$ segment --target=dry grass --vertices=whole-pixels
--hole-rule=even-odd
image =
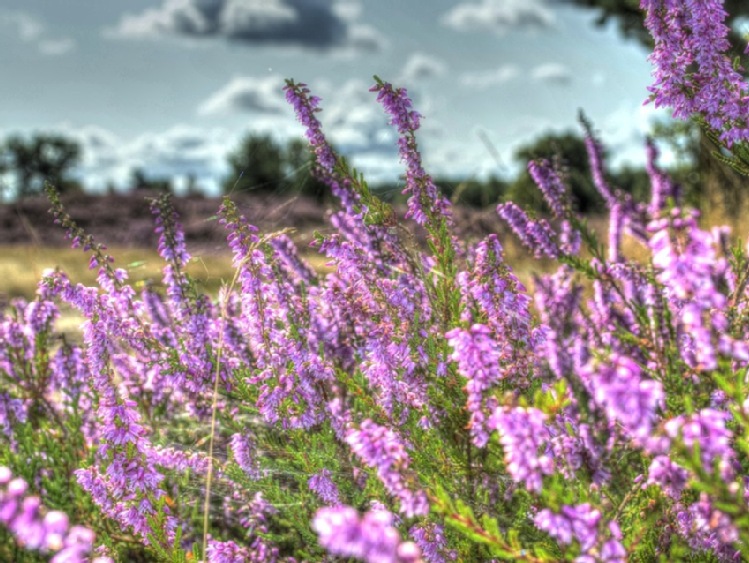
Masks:
[[[96,272],[88,269],[88,255],[80,250],[31,246],[0,246],[0,295],[6,298],[23,297],[28,299],[33,297],[37,284],[45,270],[58,267],[68,275],[72,281],[90,285],[95,285]],[[142,287],[144,283],[160,284],[164,261],[154,250],[126,248],[111,248],[107,251],[116,259],[115,265],[128,271],[131,283],[137,288]],[[230,255],[226,252],[207,252],[194,256],[187,269],[188,273],[201,284],[206,292],[216,295],[222,284],[230,282],[234,274]],[[307,258],[313,267],[320,271],[325,271],[325,258],[311,254]]]
[[[88,255],[80,250],[31,246],[0,246],[0,302],[19,297],[32,299],[44,271],[48,269],[60,268],[75,282],[90,286],[96,285],[96,272],[88,269]],[[164,261],[153,249],[111,248],[107,251],[116,259],[115,265],[128,271],[131,282],[137,290],[145,283],[161,284]],[[206,292],[215,296],[222,285],[231,281],[235,274],[229,253],[225,252],[195,254],[187,269],[188,273],[201,284]],[[84,319],[78,312],[61,303],[61,315],[56,324],[56,330],[75,341],[79,338],[80,326]],[[328,271],[325,258],[317,255],[308,255],[307,260],[318,272]]]
[[[34,245],[22,246],[0,246],[0,301],[16,297],[32,298],[44,270],[57,267],[66,272],[73,281],[91,285],[95,284],[96,273],[88,269],[88,255],[82,251],[65,248],[51,248]],[[203,287],[208,294],[216,295],[220,287],[235,276],[228,250],[220,248],[196,252],[187,270]],[[155,250],[130,248],[110,248],[109,253],[115,257],[117,266],[126,269],[136,289],[147,283],[160,284],[164,263]],[[506,259],[522,282],[531,290],[533,275],[551,271],[556,267],[552,261],[535,259],[519,245],[513,235],[502,237]],[[645,258],[647,252],[628,237],[624,237],[623,246],[624,254],[637,260]],[[597,234],[602,243],[606,243],[608,226],[606,217],[591,217],[588,224]],[[330,270],[325,266],[326,258],[313,253],[304,256],[314,268],[321,272]],[[733,225],[733,233],[744,241],[749,225],[744,224]],[[711,221],[703,221],[703,226],[729,223],[724,216],[718,219],[713,217]]]

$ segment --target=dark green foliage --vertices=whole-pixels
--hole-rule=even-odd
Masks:
[[[308,195],[319,201],[328,200],[330,196],[330,190],[326,184],[317,178],[313,172],[314,157],[310,152],[308,143],[300,139],[293,139],[286,144],[284,155],[284,186],[291,194]]]
[[[0,147],[0,174],[9,174],[13,176],[15,185],[15,196],[24,197],[41,193],[45,183],[48,182],[56,187],[60,192],[80,190],[80,185],[70,177],[70,171],[78,164],[80,157],[80,146],[70,139],[60,135],[36,134],[28,139],[18,136],[10,136]]]
[[[236,191],[272,192],[277,190],[283,177],[282,148],[269,136],[258,136],[250,135],[245,137],[238,148],[227,157],[231,172],[224,185],[225,192]]]
[[[262,194],[293,195],[308,195],[322,201],[327,196],[329,189],[313,175],[313,158],[306,143],[298,139],[293,140],[282,146],[269,135],[261,136],[250,134],[244,138],[237,149],[228,156],[230,172],[224,182],[224,193],[230,193],[240,191]]]
[[[143,169],[139,168],[136,168],[131,171],[130,187],[133,189],[143,189],[152,190],[164,193],[171,193],[173,190],[172,182],[168,179],[159,179],[149,178]]]

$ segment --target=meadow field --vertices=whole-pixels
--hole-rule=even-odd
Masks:
[[[316,180],[329,188],[330,209],[301,198],[258,199],[234,193],[219,200],[159,193],[94,197],[43,187],[47,198],[28,198],[0,208],[0,229],[7,229],[0,259],[0,561],[31,563],[277,563],[356,561],[371,563],[498,563],[502,561],[600,563],[737,563],[749,558],[749,248],[744,223],[732,230],[713,215],[705,220],[665,164],[657,143],[648,137],[638,191],[618,188],[609,173],[606,144],[582,112],[579,119],[590,179],[584,184],[560,158],[530,157],[526,171],[533,196],[473,211],[448,198],[425,168],[420,150],[421,118],[407,90],[375,77],[369,90],[394,132],[403,174],[404,205],[384,202],[328,139],[319,118],[323,102],[306,84],[285,79],[284,96],[305,131]],[[654,41],[654,79],[649,100],[700,126],[701,141],[719,148],[703,154],[747,179],[749,169],[749,88],[738,59],[730,59],[723,2],[640,1],[645,28]],[[589,187],[603,214],[586,216],[573,186]],[[721,184],[702,167],[705,192]]]

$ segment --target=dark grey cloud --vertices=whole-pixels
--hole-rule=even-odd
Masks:
[[[111,32],[114,36],[126,38],[173,36],[197,39],[222,39],[239,43],[295,46],[323,50],[331,50],[341,48],[352,48],[362,51],[376,51],[382,47],[383,41],[378,32],[371,27],[354,22],[360,11],[347,0],[165,0],[161,6],[148,9],[138,14],[125,15]]]

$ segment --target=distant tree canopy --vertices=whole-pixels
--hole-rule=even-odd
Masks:
[[[572,132],[546,134],[519,148],[515,154],[515,159],[523,168],[520,174],[509,186],[505,193],[505,199],[543,212],[548,209],[526,167],[529,161],[541,158],[550,160],[557,159],[564,171],[572,195],[574,208],[581,213],[596,213],[604,211],[604,202],[594,185],[584,138]],[[699,150],[699,144],[694,125],[680,122],[660,124],[654,129],[655,136],[669,145],[676,155],[678,161],[669,168],[670,175],[680,187],[682,194],[690,204],[696,204],[699,197],[698,179],[694,169],[694,163]],[[630,194],[638,201],[643,201],[650,196],[650,180],[645,169],[641,167],[626,166],[616,171],[606,170],[605,173],[612,187]]]
[[[130,173],[130,189],[139,189],[152,190],[162,192],[173,192],[173,186],[170,179],[161,178],[155,179],[148,176],[142,168],[134,168]]]
[[[235,191],[266,194],[273,193],[288,195],[310,195],[322,200],[327,193],[327,187],[312,174],[313,158],[306,143],[300,139],[291,140],[284,146],[275,141],[270,135],[261,136],[250,134],[243,139],[237,149],[228,156],[230,172],[223,184],[224,192],[227,193]]]
[[[49,182],[62,192],[81,189],[80,184],[71,178],[69,174],[79,161],[81,152],[78,144],[70,139],[59,135],[37,134],[28,139],[17,136],[11,136],[0,145],[0,174],[11,174],[15,180],[16,196],[23,197],[41,193],[45,182]]]
[[[491,175],[486,181],[468,180],[435,179],[435,182],[445,196],[455,203],[475,207],[486,207],[500,202],[508,186],[509,183]]]
[[[565,180],[571,191],[573,207],[582,214],[604,212],[604,201],[594,185],[584,138],[575,132],[552,133],[543,134],[517,149],[513,157],[520,170],[516,178],[508,180],[491,177],[487,181],[435,178],[435,183],[446,197],[455,203],[479,208],[493,205],[501,201],[511,201],[543,215],[549,211],[538,188],[527,170],[527,166],[530,161],[538,159],[556,160],[563,171]],[[644,167],[625,167],[615,172],[607,170],[606,175],[614,187],[632,195],[639,200],[647,199],[650,189],[650,181]],[[685,131],[690,131],[680,123],[672,127],[660,127],[657,132],[677,151],[681,151],[684,164],[670,170],[677,182],[685,183],[693,169],[690,165],[694,150],[694,140],[685,145]],[[391,202],[404,203],[405,197],[401,195],[402,185],[393,183],[378,187],[380,195]]]

